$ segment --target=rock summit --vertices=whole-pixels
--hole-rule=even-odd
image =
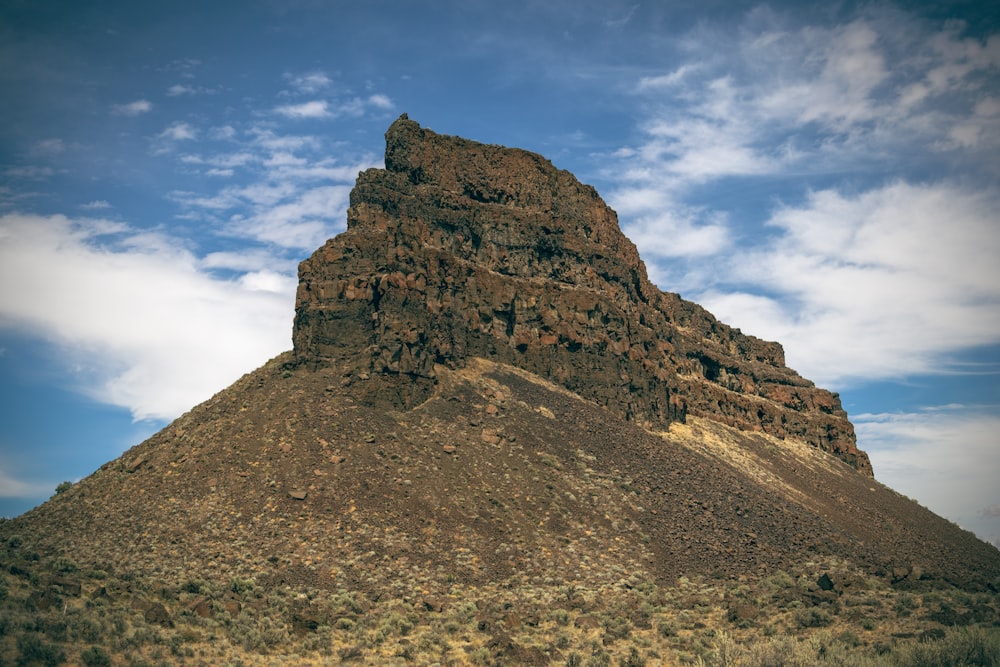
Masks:
[[[693,414],[740,429],[800,440],[835,455],[867,476],[873,474],[867,455],[858,449],[853,428],[836,394],[819,388],[785,365],[783,348],[721,323],[702,307],[652,285],[634,244],[620,230],[616,216],[594,189],[535,153],[437,134],[402,115],[386,132],[385,168],[362,172],[351,195],[346,232],[332,239],[301,264],[293,339],[297,363],[315,366],[350,357],[347,378],[380,378],[370,386],[370,399],[412,406],[431,394],[439,366],[460,367],[470,358],[481,357],[533,372],[645,428],[662,429]]]

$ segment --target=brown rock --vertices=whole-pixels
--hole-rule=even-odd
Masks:
[[[173,627],[173,623],[167,610],[162,603],[157,602],[150,605],[146,610],[144,614],[144,618],[147,623],[160,625],[164,627]]]
[[[856,448],[855,434],[837,395],[818,388],[785,366],[781,345],[748,336],[720,322],[700,306],[659,290],[649,281],[635,246],[620,232],[616,215],[591,188],[534,153],[439,135],[402,116],[386,133],[385,168],[361,172],[350,198],[347,231],[329,241],[301,264],[293,339],[297,363],[319,367],[347,351],[356,361],[350,374],[413,378],[406,390],[385,394],[374,388],[366,400],[412,406],[427,398],[437,378],[436,364],[460,366],[473,355],[511,364],[536,373],[645,427],[662,428],[693,413],[740,428],[800,439],[836,455],[865,474],[872,474],[867,456]]]
[[[484,443],[489,444],[499,444],[502,438],[496,433],[492,431],[483,431],[481,438]]]
[[[429,597],[424,597],[418,605],[427,611],[434,612],[439,612],[443,611],[445,605],[440,599]]]
[[[207,597],[203,596],[199,596],[184,605],[184,609],[192,612],[202,618],[208,618],[211,614],[211,604]]]
[[[905,580],[910,574],[910,568],[908,567],[897,566],[892,568],[891,575],[893,583],[896,583]]]

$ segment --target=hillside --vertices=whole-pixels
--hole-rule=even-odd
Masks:
[[[1000,552],[876,481],[837,397],[786,368],[780,345],[755,339],[719,322],[699,306],[655,289],[612,212],[590,188],[531,153],[436,134],[403,117],[387,133],[386,168],[362,173],[352,197],[347,229],[302,264],[291,351],[279,356],[33,511],[0,525],[0,662],[58,664],[58,657],[84,664],[337,664],[345,660],[378,664],[668,664],[715,659],[745,643],[813,652],[815,661],[851,654],[906,657],[920,638],[950,650],[965,640],[1000,649]]]

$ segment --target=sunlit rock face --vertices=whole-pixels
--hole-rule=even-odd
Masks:
[[[344,381],[375,376],[394,381],[388,397],[383,383],[379,399],[409,407],[430,394],[440,365],[455,368],[474,356],[514,365],[542,376],[646,428],[661,429],[692,414],[740,428],[800,440],[834,454],[867,476],[872,474],[867,454],[857,449],[853,428],[836,394],[818,388],[785,365],[781,345],[752,337],[722,323],[701,307],[652,285],[634,244],[620,231],[616,215],[593,189],[534,153],[437,134],[402,116],[386,132],[385,168],[361,172],[351,194],[346,231],[328,242],[301,264],[293,339],[297,364],[342,366]]]

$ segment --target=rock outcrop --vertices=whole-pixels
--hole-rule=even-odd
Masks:
[[[393,384],[393,401],[412,406],[431,393],[439,366],[460,367],[471,357],[483,357],[534,372],[646,428],[661,429],[692,414],[736,427],[804,441],[834,454],[867,476],[872,474],[868,457],[856,447],[855,434],[837,395],[817,387],[785,366],[781,345],[752,337],[722,323],[701,307],[652,285],[635,246],[621,233],[616,216],[593,189],[537,154],[436,134],[403,116],[388,129],[384,169],[370,169],[360,174],[351,195],[347,230],[327,243],[301,264],[293,340],[298,365],[342,365],[345,382],[379,379]]]

